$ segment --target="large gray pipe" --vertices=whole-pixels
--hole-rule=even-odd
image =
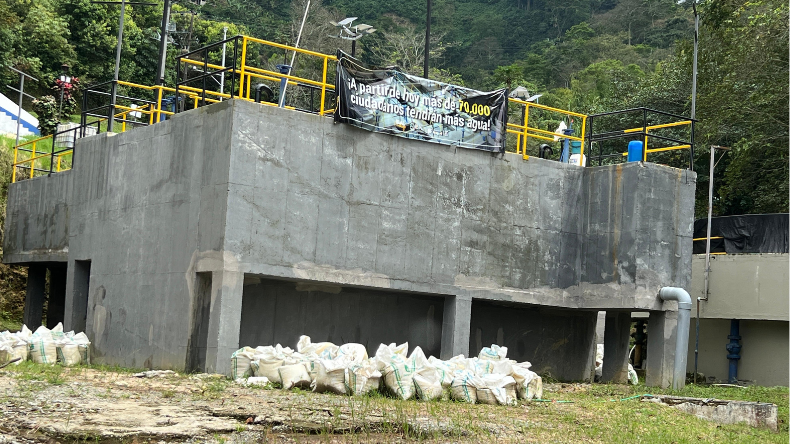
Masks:
[[[659,292],[659,297],[664,301],[678,301],[678,309],[675,355],[672,387],[677,390],[682,389],[685,385],[687,360],[691,305],[691,299],[686,290],[676,287],[662,287]]]

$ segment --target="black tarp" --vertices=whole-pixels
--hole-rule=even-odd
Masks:
[[[712,218],[711,229],[711,237],[720,237],[724,239],[711,239],[711,253],[718,253],[724,252],[728,254],[751,253],[788,253],[788,232],[790,228],[790,214],[784,213],[782,214],[760,214],[725,216]],[[694,224],[693,238],[704,238],[694,242],[693,254],[705,254],[706,241],[707,219],[697,219]]]

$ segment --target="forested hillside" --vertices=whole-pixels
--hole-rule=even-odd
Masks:
[[[543,95],[540,103],[586,113],[593,113],[642,106],[690,116],[691,110],[691,65],[693,18],[691,3],[663,0],[433,0],[431,77],[485,90],[520,85]],[[717,166],[716,215],[788,211],[788,6],[786,0],[704,0],[698,6],[701,16],[697,125],[698,216],[703,214],[707,197],[707,146],[720,145],[733,148]],[[36,95],[48,94],[62,63],[68,63],[83,85],[112,78],[119,7],[93,4],[88,0],[0,0],[0,64],[19,67],[43,80],[28,87]],[[392,2],[354,0],[312,0],[301,47],[321,51],[349,50],[349,42],[327,37],[337,32],[328,21],[354,15],[379,30],[359,41],[358,55],[370,64],[396,64],[413,73],[422,73],[426,0]],[[202,6],[187,2],[174,5],[172,19],[178,28],[168,54],[168,84],[174,83],[173,63],[179,51],[219,40],[225,26],[229,35],[241,33],[275,41],[293,43],[307,0],[209,0]],[[155,7],[128,7],[120,78],[150,85],[155,77],[161,6]],[[653,159],[680,167],[680,152]],[[548,117],[535,120],[552,131],[558,122]],[[10,70],[1,70],[2,85],[16,81]],[[279,64],[283,55],[259,54],[260,58]]]

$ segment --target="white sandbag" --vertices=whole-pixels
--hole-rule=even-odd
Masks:
[[[55,364],[57,361],[57,348],[52,336],[51,331],[42,325],[33,334],[29,339],[29,358],[34,362],[42,364]]]
[[[231,379],[235,380],[241,378],[245,378],[252,375],[251,374],[250,364],[255,355],[255,350],[250,347],[245,346],[232,354],[231,359]]]
[[[526,388],[526,398],[524,398],[528,400],[535,399],[542,399],[543,393],[543,389],[542,378],[536,375],[529,383]]]
[[[492,360],[498,360],[505,359],[508,351],[507,347],[501,347],[495,344],[490,347],[484,347],[480,352],[478,356],[479,359]]]
[[[81,332],[73,336],[72,340],[77,346],[80,356],[81,363],[84,365],[90,365],[90,341],[85,333]]]
[[[394,395],[404,400],[411,399],[415,394],[414,384],[413,380],[414,374],[413,368],[410,367],[405,363],[399,359],[395,359],[384,366],[381,371],[385,387]]]
[[[637,385],[639,380],[634,368],[633,367],[629,362],[628,367],[628,375],[629,383],[633,385]]]
[[[330,342],[312,343],[310,337],[302,334],[297,344],[297,352],[306,356],[314,355],[322,359],[334,359],[337,355],[339,347]]]
[[[453,381],[450,392],[453,400],[462,401],[473,404],[477,402],[477,385],[474,380],[474,375],[465,372],[457,375],[457,376]]]
[[[252,370],[252,375],[256,377],[265,377],[275,383],[282,383],[279,372],[279,368],[283,366],[283,360],[275,358],[269,359],[260,358],[251,361],[250,366]]]
[[[337,358],[342,358],[347,359],[351,362],[355,363],[359,363],[368,358],[367,350],[364,345],[356,343],[349,343],[339,346],[337,354]]]
[[[494,405],[498,404],[497,398],[493,391],[497,389],[485,388],[481,388],[476,390],[477,403],[483,404]]]
[[[381,343],[376,352],[375,357],[378,363],[378,369],[384,373],[384,368],[393,361],[393,357],[398,357],[403,362],[407,357],[408,343],[404,343],[400,345],[393,343],[387,345]]]
[[[27,342],[22,342],[20,341],[15,344],[11,346],[12,351],[11,352],[10,361],[18,358],[21,359],[14,364],[19,365],[20,363],[29,360],[29,347]]]
[[[245,386],[266,386],[270,384],[269,378],[263,377],[249,377],[247,378],[240,378],[235,380],[236,383]]]
[[[453,370],[447,362],[437,359],[432,356],[428,358],[429,363],[436,371],[439,376],[440,382],[443,388],[448,388],[451,386],[453,378]]]
[[[304,364],[302,363],[296,363],[298,364],[287,365],[279,367],[278,371],[284,389],[288,390],[295,387],[302,388],[308,388],[311,383],[310,377]]]
[[[420,373],[415,373],[413,379],[416,394],[418,399],[430,401],[441,398],[443,394],[443,389],[441,381],[441,377],[438,370],[432,367],[425,367],[418,372]]]
[[[79,365],[81,362],[81,356],[78,345],[68,338],[57,343],[56,352],[58,361],[65,366],[70,366]]]
[[[11,356],[13,352],[13,349],[10,344],[10,341],[6,341],[0,338],[0,366],[8,362],[12,359]]]
[[[514,405],[517,399],[516,386],[516,382],[514,378],[510,376],[499,374],[489,374],[481,377],[484,387],[488,391],[481,396],[481,388],[478,388],[478,401],[482,403],[489,403],[490,399],[483,400],[482,396],[493,396],[496,404],[503,405]]]
[[[360,363],[350,365],[345,372],[345,382],[352,395],[363,395],[378,389],[380,382],[381,374],[377,369],[377,364],[375,358],[364,360]]]
[[[343,359],[340,358],[332,360],[320,360],[316,361],[316,366],[318,370],[315,378],[310,385],[312,391],[318,393],[329,392],[337,394],[348,394],[348,389],[345,382],[346,369],[350,364],[350,358]]]

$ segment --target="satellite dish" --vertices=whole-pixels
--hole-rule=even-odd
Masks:
[[[362,32],[372,28],[372,26],[370,25],[365,24],[361,24],[355,27],[355,31]]]

